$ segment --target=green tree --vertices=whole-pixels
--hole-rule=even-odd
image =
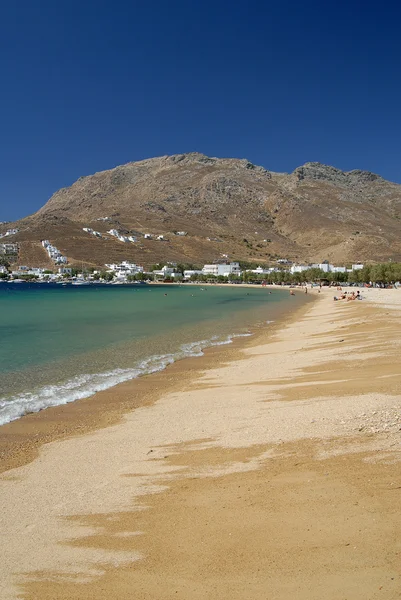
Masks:
[[[110,281],[114,279],[115,273],[114,272],[110,272],[102,271],[100,274],[101,278],[105,281]]]
[[[8,270],[10,267],[10,263],[7,257],[5,256],[0,256],[0,265],[6,267]]]

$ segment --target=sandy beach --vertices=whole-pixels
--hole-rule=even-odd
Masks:
[[[364,301],[333,302],[333,290],[325,289],[311,302],[283,321],[225,348],[209,349],[201,359],[186,359],[167,368],[164,372],[126,383],[79,402],[30,415],[0,428],[0,554],[0,597],[5,600],[162,599],[248,599],[355,600],[392,599],[401,598],[400,434],[400,357],[401,290],[361,290]]]

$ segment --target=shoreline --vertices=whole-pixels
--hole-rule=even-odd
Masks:
[[[242,349],[257,343],[259,339],[287,322],[297,318],[317,294],[311,294],[307,302],[296,309],[285,309],[278,319],[262,326],[249,327],[250,336],[239,336],[232,334],[231,342],[227,344],[210,345],[204,348],[202,356],[189,356],[177,359],[159,371],[130,379],[96,392],[86,397],[63,404],[52,406],[27,414],[0,426],[0,474],[30,462],[37,457],[41,447],[46,444],[106,427],[121,420],[125,414],[142,406],[147,406],[155,402],[164,393],[181,389],[181,385],[187,385],[190,377],[196,377],[212,366],[238,358]],[[254,287],[245,283],[244,287]],[[278,286],[269,286],[277,289]]]
[[[365,302],[333,303],[332,294],[315,294],[320,299],[297,309],[300,317],[278,322],[255,337],[223,349],[211,349],[195,362],[185,359],[147,379],[154,384],[148,403],[133,411],[127,406],[133,402],[131,381],[111,389],[128,410],[103,428],[93,429],[42,446],[38,459],[1,475],[1,515],[6,553],[1,567],[3,599],[54,600],[115,600],[135,595],[147,600],[161,597],[197,600],[204,597],[265,600],[266,593],[278,600],[294,596],[301,600],[398,598],[400,579],[397,532],[401,526],[395,463],[400,460],[399,447],[401,376],[398,369],[400,344],[396,324],[401,321],[401,299],[394,290],[377,290]]]

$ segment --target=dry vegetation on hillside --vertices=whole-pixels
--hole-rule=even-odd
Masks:
[[[245,160],[210,158],[197,153],[155,158],[128,164],[79,179],[70,187],[59,190],[37,213],[16,223],[21,231],[9,241],[23,242],[24,263],[39,264],[43,255],[43,266],[48,266],[45,254],[39,252],[38,242],[46,237],[74,263],[82,261],[89,265],[101,265],[109,261],[132,260],[146,266],[161,260],[182,261],[199,264],[221,258],[226,254],[229,258],[268,263],[284,257],[298,261],[319,261],[325,259],[338,263],[360,260],[384,261],[401,259],[401,187],[369,172],[359,171],[344,172],[318,163],[308,163],[289,174],[272,173]],[[138,235],[137,244],[124,244],[106,234],[111,227]],[[106,235],[109,239],[97,239],[81,230],[87,225]],[[143,233],[164,234],[168,241],[144,240]],[[189,234],[183,238],[173,234],[183,229]],[[96,221],[101,217],[111,217],[109,222]]]

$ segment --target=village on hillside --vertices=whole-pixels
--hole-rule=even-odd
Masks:
[[[162,262],[147,269],[125,259],[119,263],[108,263],[96,268],[79,267],[75,264],[69,265],[68,260],[49,240],[43,240],[41,244],[54,266],[53,268],[33,267],[19,264],[18,243],[0,243],[0,280],[19,282],[29,281],[83,284],[98,283],[127,284],[135,282],[153,282],[250,283],[290,284],[301,285],[307,282],[317,282],[324,285],[362,283],[381,285],[396,283],[401,280],[401,265],[397,263],[366,265],[359,263],[348,265],[336,266],[325,260],[320,263],[306,264],[294,264],[288,259],[277,259],[275,266],[264,266],[238,261],[229,261],[227,256],[212,263],[199,266],[183,263]],[[98,232],[88,232],[94,235]]]

